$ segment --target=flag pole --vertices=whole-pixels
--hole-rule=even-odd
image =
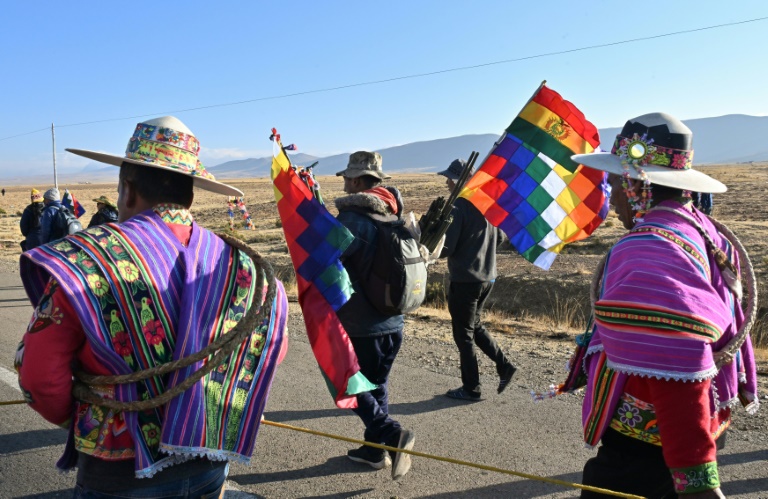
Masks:
[[[546,84],[546,80],[543,80],[539,86],[536,90],[526,102],[524,106],[523,106],[521,110],[525,108],[541,90]]]
[[[58,188],[57,174],[56,165],[55,142],[55,135],[54,126],[53,122],[51,126],[52,142],[53,163],[54,181],[54,186],[57,190]]]

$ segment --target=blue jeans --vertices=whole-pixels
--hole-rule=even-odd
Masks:
[[[86,488],[79,484],[75,487],[73,499],[113,499],[117,498],[134,499],[194,498],[203,499],[213,499],[223,497],[224,485],[228,472],[229,465],[177,481],[122,491],[105,493]],[[146,479],[147,483],[151,483],[151,479]]]
[[[362,374],[372,383],[378,385],[377,389],[357,395],[358,408],[352,410],[362,419],[366,429],[364,435],[365,440],[374,443],[392,445],[399,437],[401,427],[399,423],[391,418],[388,413],[388,377],[394,361],[402,343],[403,331],[375,337],[349,337],[356,353]]]

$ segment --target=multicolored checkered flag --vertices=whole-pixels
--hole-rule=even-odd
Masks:
[[[540,268],[549,269],[555,258],[566,244],[586,238],[602,223],[608,212],[609,189],[604,173],[573,162],[570,155],[594,152],[600,143],[597,128],[572,104],[543,84],[499,139],[487,158],[460,194],[478,208],[490,223],[503,230],[519,253]]]

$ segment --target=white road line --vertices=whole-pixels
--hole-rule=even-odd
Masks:
[[[0,366],[0,381],[15,389],[20,392],[22,392],[18,384],[18,376],[16,372],[4,368]]]

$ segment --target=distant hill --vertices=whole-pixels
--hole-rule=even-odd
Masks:
[[[269,176],[272,162],[272,157],[263,157],[229,161],[213,167],[206,168],[217,177],[226,178],[260,177],[265,176]],[[301,153],[291,155],[291,159],[293,163],[304,166],[308,166],[318,159],[317,157]]]
[[[768,161],[768,118],[744,115],[726,115],[718,117],[695,119],[684,121],[694,133],[694,164],[720,164]],[[481,161],[498,138],[497,134],[475,134],[412,143],[376,150],[383,155],[384,169],[387,173],[420,172],[436,172],[445,168],[454,158],[467,158],[472,150],[479,151]],[[230,161],[207,168],[219,179],[259,177],[268,177],[271,166],[271,156]],[[346,167],[350,152],[323,157],[299,153],[290,156],[294,164],[306,166],[318,160],[315,172],[319,175],[333,175]],[[118,169],[98,163],[90,163],[78,172],[67,171],[65,175],[69,182],[116,182]],[[20,172],[0,172],[0,178],[7,183],[45,183],[50,181],[50,175],[31,175]],[[619,128],[600,129],[603,149],[610,150]]]
[[[472,150],[480,151],[482,156],[489,150],[499,135],[489,134],[467,135],[449,138],[418,142],[376,150],[383,156],[383,164],[385,172],[435,172],[446,168],[451,161],[459,157],[467,157]],[[216,177],[226,178],[258,177],[268,175],[271,164],[271,158],[258,158],[232,161],[208,168]],[[291,161],[297,165],[306,166],[317,160],[319,163],[314,172],[319,175],[333,175],[346,167],[350,152],[321,158],[301,154],[291,155]]]
[[[685,120],[686,125],[694,132],[694,164],[721,164],[757,161],[768,161],[768,143],[764,139],[768,134],[768,118],[744,115],[727,115],[719,117]],[[403,172],[436,172],[445,168],[454,158],[466,158],[472,150],[477,150],[483,159],[499,135],[492,134],[480,134],[417,142],[377,150],[382,154],[384,169],[388,173]],[[228,162],[208,168],[213,174],[222,178],[235,178],[268,176],[272,158],[258,158]],[[332,175],[345,168],[350,152],[321,158],[298,154],[291,157],[294,164],[305,166],[315,161],[320,161],[314,172],[320,175]],[[603,149],[610,150],[615,137],[622,128],[599,129]]]
[[[66,171],[60,171],[58,177],[60,186],[62,185],[66,186],[74,184],[117,183],[118,180],[119,168],[112,166],[105,167],[97,163],[92,163],[82,170],[78,172]],[[35,173],[31,174],[24,172],[6,172],[0,175],[0,178],[4,184],[13,185],[33,185],[39,188],[42,186],[51,186],[53,183],[53,173],[39,174]]]

